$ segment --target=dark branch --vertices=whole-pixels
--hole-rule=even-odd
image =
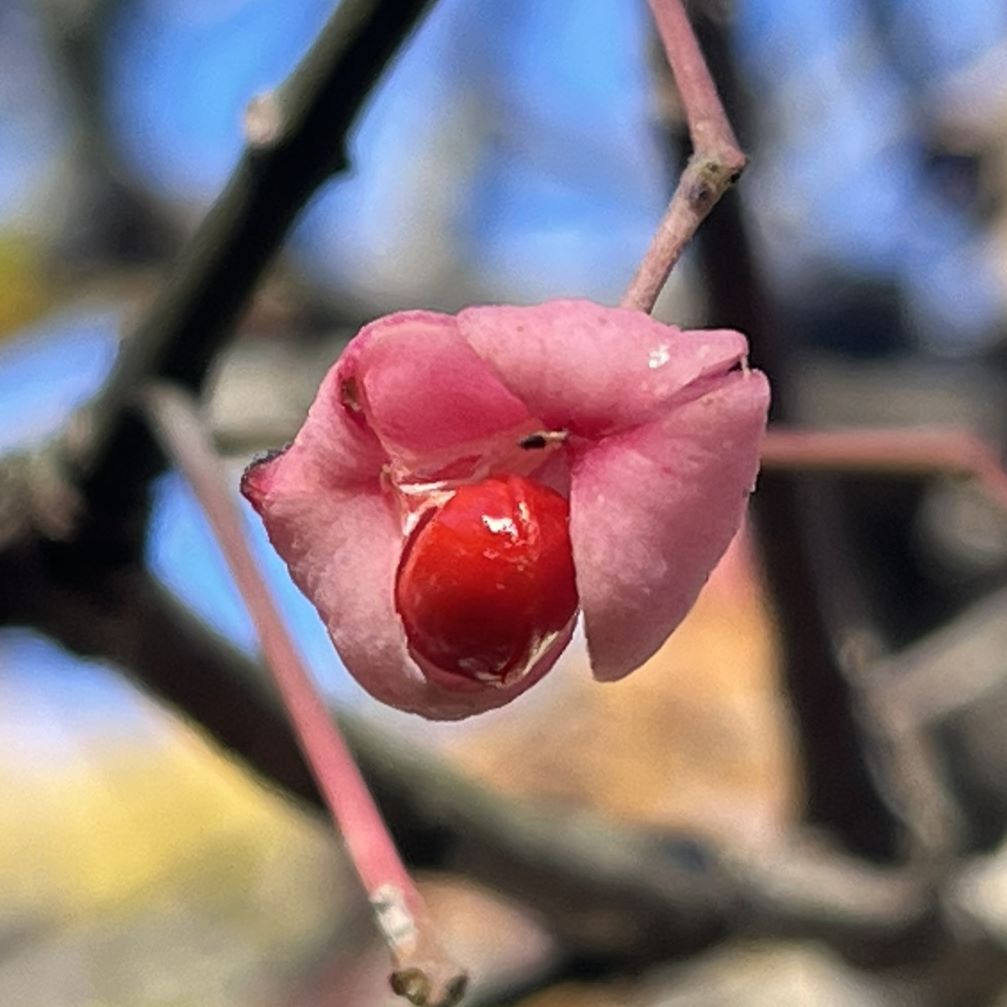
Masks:
[[[124,345],[113,373],[100,395],[78,416],[63,444],[63,460],[89,505],[79,537],[94,562],[136,556],[141,544],[146,484],[163,463],[139,420],[131,412],[133,393],[149,378],[169,379],[197,392],[218,350],[230,335],[263,272],[284,239],[302,206],[323,181],[346,165],[346,138],[351,126],[381,72],[430,0],[343,0],[307,54],[278,92],[257,99],[249,119],[250,142],[223,194],[216,201],[158,297]]]
[[[413,866],[460,871],[519,900],[545,920],[570,958],[589,960],[602,970],[631,971],[650,963],[690,953],[732,934],[800,935],[825,940],[854,957],[882,958],[916,941],[924,954],[937,925],[926,892],[898,874],[875,871],[833,857],[792,852],[768,862],[732,863],[688,840],[641,832],[582,815],[562,815],[554,809],[498,797],[443,764],[345,715],[340,723],[405,856]],[[26,600],[34,625],[77,653],[111,659],[130,671],[135,680],[253,768],[265,781],[318,808],[321,803],[275,695],[265,685],[264,672],[201,624],[145,572],[120,570],[75,591],[52,589]]]
[[[861,625],[866,617],[842,534],[825,488],[806,476],[780,472],[762,472],[753,502],[760,549],[782,639],[787,690],[793,706],[805,770],[809,819],[833,830],[853,849],[873,856],[890,857],[898,851],[901,829],[868,766],[864,716],[855,691],[840,661],[835,626]],[[755,363],[770,373],[773,384],[773,420],[788,419],[791,371],[770,295],[757,264],[737,196],[730,193],[700,232],[698,245],[709,279],[711,303],[716,306],[716,323],[738,328],[749,336]],[[741,123],[745,118],[722,27],[698,18],[697,27],[734,121]]]

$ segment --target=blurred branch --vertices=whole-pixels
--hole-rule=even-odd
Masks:
[[[746,164],[745,156],[739,147],[681,0],[650,0],[651,9],[683,103],[693,150],[675,189],[669,206],[635,275],[621,301],[621,306],[651,312],[663,286],[686,246],[710,211],[740,175]]]
[[[905,709],[919,725],[936,722],[962,709],[982,703],[988,695],[1007,683],[1007,589],[1002,589],[972,606],[947,625],[939,628],[917,643],[883,662],[872,671],[873,688],[882,702]]]
[[[378,926],[391,951],[395,966],[392,987],[419,1007],[451,1007],[461,999],[468,978],[444,953],[422,897],[401,861],[356,764],[299,655],[251,553],[239,508],[221,463],[211,446],[193,396],[168,385],[151,385],[143,399],[157,439],[192,486],[255,625],[266,660],[303,753],[370,900]]]
[[[882,783],[869,767],[869,755],[877,751],[866,712],[840,658],[839,626],[847,639],[876,639],[840,517],[824,487],[805,475],[768,471],[762,474],[752,503],[766,578],[781,638],[786,686],[793,710],[804,767],[808,819],[829,828],[853,849],[877,857],[894,857],[904,833]],[[716,306],[716,323],[737,328],[749,335],[754,361],[771,376],[773,391],[772,420],[788,420],[792,371],[770,294],[757,263],[737,195],[730,193],[700,232],[698,247],[707,271],[710,302]],[[696,23],[728,106],[738,123],[747,122],[723,27],[703,18]]]
[[[632,972],[647,964],[691,953],[731,935],[802,935],[827,942],[851,957],[874,961],[907,953],[929,954],[939,934],[930,893],[901,872],[877,870],[820,850],[788,849],[768,858],[738,860],[684,839],[635,830],[585,815],[559,813],[555,807],[498,797],[435,759],[350,717],[341,716],[340,724],[405,856],[412,866],[453,870],[506,893],[546,921],[569,960],[589,961],[600,971]],[[157,697],[168,703],[274,784],[319,808],[321,801],[273,692],[265,687],[262,670],[200,623],[144,570],[105,571],[76,590],[54,585],[22,596],[32,623],[76,653],[114,660]]]
[[[966,849],[988,848],[1002,842],[1007,821],[1007,738],[1003,729],[1007,710],[1007,589],[1002,588],[965,609],[955,619],[870,670],[870,692],[873,702],[894,720],[893,728],[932,739],[937,754],[935,769],[952,784],[947,788],[961,797],[958,810],[959,828]]]
[[[941,475],[974,479],[994,502],[1007,509],[1007,475],[994,448],[970,431],[949,429],[859,429],[820,431],[796,429],[773,425],[767,433],[762,452],[762,469],[789,471],[815,471],[849,474],[869,474],[893,477],[913,477]]]

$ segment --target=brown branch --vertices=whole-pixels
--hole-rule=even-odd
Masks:
[[[211,447],[195,401],[190,394],[163,383],[149,387],[143,400],[159,443],[189,481],[203,509],[255,625],[266,660],[304,754],[372,905],[377,923],[391,951],[395,965],[392,987],[419,1007],[451,1007],[461,999],[468,978],[444,953],[422,898],[402,862],[352,756],[297,651],[250,550],[237,501],[227,481],[221,461]]]
[[[61,195],[72,212],[56,239],[61,268],[71,267],[71,279],[87,278],[111,266],[135,268],[138,264],[162,261],[179,246],[180,227],[164,205],[142,186],[122,155],[109,114],[107,67],[113,29],[126,0],[92,0],[86,4],[69,5],[61,0],[41,0],[35,5],[47,49],[59,84],[61,106],[72,133],[64,154],[67,161],[62,170],[70,193]]]
[[[635,275],[621,301],[622,306],[648,312],[652,310],[671,271],[700,225],[725,192],[738,179],[746,164],[746,158],[738,145],[681,0],[650,0],[650,4],[683,104],[693,148],[693,152],[676,187],[669,206]]]
[[[131,412],[133,392],[149,379],[164,378],[195,391],[201,386],[210,365],[247,304],[255,286],[307,199],[332,173],[346,166],[346,135],[379,75],[430,0],[342,0],[307,54],[276,93],[256,103],[270,108],[271,128],[251,139],[225,190],[215,202],[157,298],[124,344],[112,375],[100,394],[76,417],[61,445],[62,462],[88,504],[77,539],[93,563],[137,556],[141,548],[146,485],[163,464],[140,420]]]

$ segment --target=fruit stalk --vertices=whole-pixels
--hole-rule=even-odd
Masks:
[[[142,399],[154,433],[164,449],[190,483],[204,511],[253,620],[267,664],[283,700],[301,748],[372,905],[379,928],[394,959],[393,988],[416,1005],[448,1007],[461,999],[467,976],[445,955],[434,933],[422,897],[408,873],[359,770],[312,679],[301,660],[250,551],[240,511],[220,461],[209,442],[196,403],[187,392],[164,383],[148,386]]]

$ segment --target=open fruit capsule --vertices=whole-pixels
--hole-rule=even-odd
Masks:
[[[765,376],[747,366],[745,337],[730,330],[684,331],[637,312],[569,299],[531,307],[491,306],[468,308],[455,315],[410,310],[381,318],[362,329],[329,371],[293,444],[248,468],[241,484],[298,586],[317,608],[347,669],[371,694],[387,704],[434,719],[461,718],[507,704],[549,672],[572,637],[579,605],[593,674],[601,681],[620,679],[647,660],[685,616],[741,522],[755,478],[770,393]]]

